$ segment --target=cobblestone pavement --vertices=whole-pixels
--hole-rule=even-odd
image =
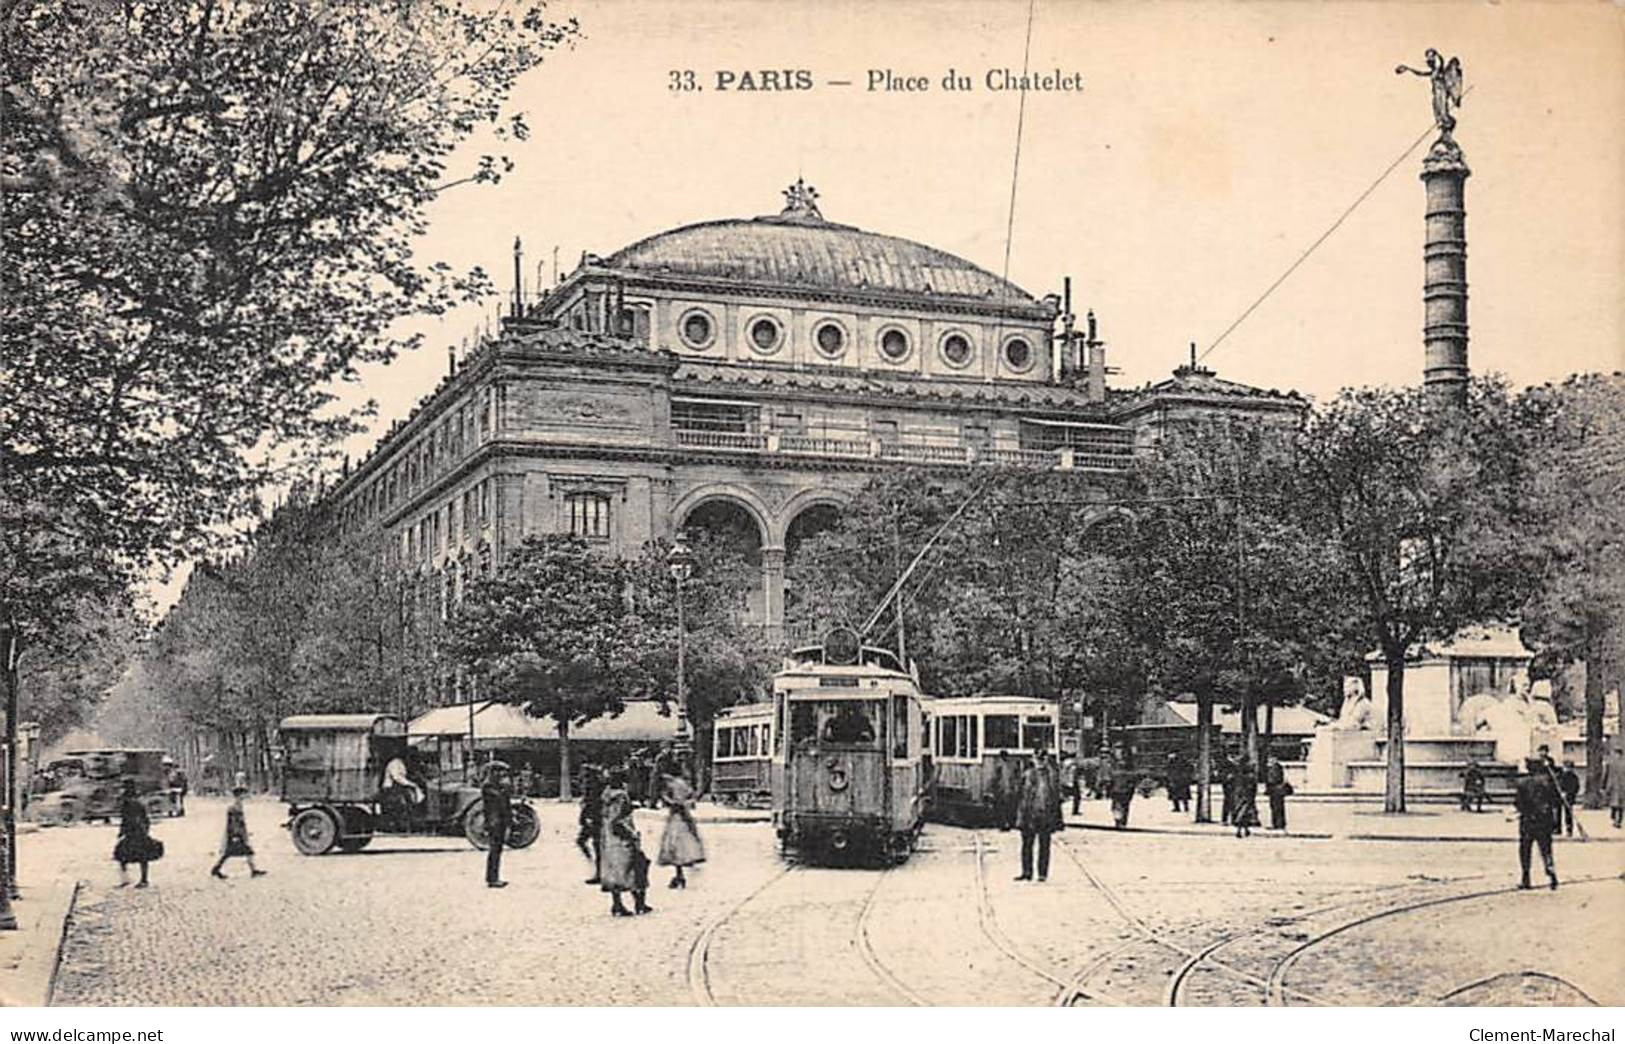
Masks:
[[[250,823],[267,877],[251,881],[239,861],[225,883],[207,877],[224,817],[220,803],[198,803],[189,817],[157,825],[169,852],[146,891],[113,888],[112,829],[84,826],[34,835],[63,858],[77,857],[88,882],[64,954],[56,1004],[411,1004],[1184,1004],[1625,1003],[1625,844],[1561,845],[1562,890],[1516,893],[1516,854],[1512,844],[1401,843],[1309,838],[1261,839],[1069,830],[1057,836],[1048,883],[1015,882],[1018,834],[930,826],[914,859],[889,871],[784,866],[765,822],[701,824],[710,859],[682,892],[666,889],[666,872],[656,867],[651,916],[612,920],[605,895],[580,883],[588,867],[573,847],[573,808],[542,804],[542,839],[505,859],[506,890],[482,887],[483,856],[460,839],[388,839],[357,855],[301,858],[280,828],[281,805],[251,802]],[[647,848],[657,847],[659,815],[639,813]]]

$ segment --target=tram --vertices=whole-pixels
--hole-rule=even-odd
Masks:
[[[774,703],[765,702],[725,708],[718,712],[713,727],[711,794],[714,799],[727,804],[753,805],[766,804],[771,801],[773,741]]]
[[[1039,747],[1055,752],[1061,712],[1057,701],[1015,696],[991,695],[940,699],[932,701],[930,737],[933,770],[932,821],[970,825],[988,825],[996,819],[995,780],[1001,759],[1007,761],[1011,770],[1019,772]]]
[[[775,727],[772,731],[773,821],[785,853],[807,861],[903,862],[914,849],[929,801],[925,698],[914,675],[888,650],[862,645],[856,632],[838,628],[821,645],[795,649],[773,681]]]

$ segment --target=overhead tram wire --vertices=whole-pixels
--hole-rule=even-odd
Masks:
[[[1198,364],[1208,356],[1301,266],[1387,178],[1402,163],[1437,129],[1437,123],[1430,123],[1426,129],[1368,186],[1312,244],[1197,357]],[[1464,98],[1473,88],[1469,85],[1463,93]]]

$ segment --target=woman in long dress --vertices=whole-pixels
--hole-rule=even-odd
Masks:
[[[608,786],[603,793],[603,810],[599,849],[599,873],[601,890],[612,894],[612,916],[627,916],[652,912],[646,901],[649,862],[641,847],[641,840],[633,816],[634,806],[626,788],[627,774],[623,768],[611,773]],[[631,892],[635,903],[634,910],[626,910],[622,900],[622,892]]]
[[[119,832],[113,855],[119,865],[120,887],[129,885],[127,868],[130,863],[139,863],[141,876],[135,887],[144,888],[149,886],[149,862],[162,858],[163,844],[150,836],[150,820],[146,806],[137,798],[135,781],[127,779],[123,785]]]
[[[684,868],[705,861],[705,853],[692,812],[695,799],[694,789],[686,777],[685,766],[679,764],[675,772],[664,777],[663,798],[669,810],[661,841],[657,860],[659,865],[674,867],[674,873],[668,887],[675,889],[687,888]]]

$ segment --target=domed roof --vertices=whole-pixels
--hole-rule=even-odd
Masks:
[[[1021,288],[953,254],[909,240],[870,232],[826,221],[816,207],[816,191],[799,182],[786,191],[788,205],[780,215],[699,223],[663,232],[632,244],[600,262],[607,268],[790,287],[844,291],[874,291],[972,298],[983,302],[1032,306],[1038,303]]]

